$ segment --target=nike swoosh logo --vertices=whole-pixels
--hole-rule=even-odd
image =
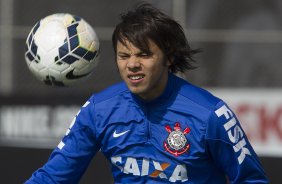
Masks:
[[[119,133],[116,132],[116,131],[113,133],[113,137],[116,138],[121,136],[125,134],[131,130],[129,130]]]
[[[91,72],[85,74],[79,75],[74,75],[73,73],[74,69],[70,71],[66,74],[66,78],[71,80],[72,79],[77,79],[82,78],[90,74]]]

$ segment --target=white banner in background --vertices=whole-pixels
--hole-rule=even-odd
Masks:
[[[263,89],[260,90],[256,89],[223,89],[219,90],[211,90],[211,92],[225,101],[236,114],[248,138],[258,155],[263,156],[273,156],[282,157],[282,89],[275,89],[271,90]]]
[[[235,113],[240,121],[243,128],[258,155],[263,156],[273,156],[282,157],[282,89],[273,90],[243,89],[212,89],[211,92],[215,95],[224,100]],[[2,106],[0,109],[0,144],[8,146],[29,147],[54,148],[65,133],[73,118],[79,110],[80,106],[57,106],[53,107],[49,106]]]
[[[71,122],[77,113],[80,107],[78,106],[54,106],[56,107],[48,106],[2,106],[0,110],[0,145],[8,146],[25,147],[53,148],[60,142],[59,141],[65,133]]]

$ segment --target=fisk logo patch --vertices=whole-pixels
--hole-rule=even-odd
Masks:
[[[223,126],[226,131],[228,135],[229,140],[233,143],[233,149],[236,153],[239,152],[240,152],[240,154],[237,159],[238,159],[239,164],[243,164],[242,163],[247,155],[251,155],[251,154],[248,148],[244,147],[246,146],[246,141],[244,137],[244,133],[243,131],[238,124],[236,119],[233,114],[231,110],[229,109],[224,105],[223,106],[216,110],[215,112],[218,117],[224,116],[227,121]]]

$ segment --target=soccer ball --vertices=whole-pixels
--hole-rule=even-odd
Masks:
[[[25,58],[27,65],[30,70],[37,78],[45,83],[45,84],[55,86],[70,86],[83,79],[84,79],[92,73],[98,62],[99,52],[99,40],[94,30],[85,20],[80,17],[66,13],[56,13],[46,17],[37,22],[28,35],[26,42],[26,47]]]

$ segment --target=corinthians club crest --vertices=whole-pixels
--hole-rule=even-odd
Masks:
[[[188,151],[190,147],[190,145],[185,136],[187,134],[190,132],[190,128],[185,128],[182,132],[181,130],[180,123],[178,122],[176,122],[172,131],[172,128],[168,125],[166,125],[165,128],[166,130],[169,134],[166,140],[165,142],[164,140],[164,147],[166,151],[174,155],[174,156],[178,156]]]

